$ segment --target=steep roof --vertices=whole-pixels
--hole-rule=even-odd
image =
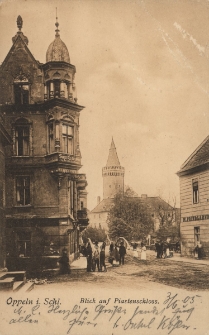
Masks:
[[[113,200],[115,199],[111,198],[105,198],[107,199],[103,199],[91,212],[92,213],[98,213],[105,212],[109,212],[113,204]]]
[[[182,165],[180,171],[179,169],[178,174],[184,171],[190,170],[190,169],[201,166],[205,164],[209,163],[209,136],[206,137],[206,138],[198,147],[189,157]]]
[[[117,153],[113,138],[112,139],[111,145],[109,150],[109,154],[106,166],[120,166],[120,164]]]
[[[161,208],[162,210],[162,208],[165,210],[173,210],[173,207],[168,203],[159,197],[129,197],[129,201],[131,199],[133,199],[133,201],[137,199],[140,202],[147,206],[148,206],[148,208],[154,212],[155,211]],[[114,198],[106,198],[108,199],[104,199],[90,212],[93,213],[98,213],[105,212],[109,212],[113,204]]]

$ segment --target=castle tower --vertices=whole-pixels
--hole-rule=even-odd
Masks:
[[[102,168],[103,182],[103,199],[109,198],[113,198],[119,191],[124,192],[124,179],[125,169],[120,164],[113,138],[111,144],[109,151],[109,154],[106,166]]]

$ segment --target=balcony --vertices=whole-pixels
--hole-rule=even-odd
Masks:
[[[77,217],[78,223],[80,227],[80,231],[85,230],[83,229],[87,228],[89,219],[88,220],[87,209],[85,208],[81,210],[78,210],[77,213]]]
[[[56,169],[61,168],[68,169],[70,173],[70,169],[75,170],[76,168],[76,170],[80,167],[81,161],[80,157],[76,157],[75,155],[65,154],[66,153],[54,152],[56,153],[49,154],[45,156],[45,164],[51,169]]]

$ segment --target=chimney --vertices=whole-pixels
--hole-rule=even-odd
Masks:
[[[99,195],[97,198],[97,206],[101,201],[101,199]]]
[[[141,194],[141,198],[147,198],[147,194]]]

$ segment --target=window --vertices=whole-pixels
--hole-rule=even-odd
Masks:
[[[29,85],[26,83],[15,83],[14,86],[14,92],[15,104],[29,104]]]
[[[60,81],[59,80],[55,80],[54,83],[54,96],[56,97],[60,97]]]
[[[50,123],[48,126],[49,143],[49,153],[53,152],[53,143],[54,145],[53,140],[53,123]]]
[[[198,183],[198,179],[194,179],[192,180],[193,196],[193,203],[196,204],[199,202],[199,196]]]
[[[63,145],[63,149],[64,153],[73,154],[73,127],[70,126],[65,124],[62,124],[62,131]]]
[[[16,150],[16,155],[19,156],[25,156],[29,155],[29,126],[16,126],[15,131]]]
[[[84,207],[84,204],[82,200],[80,206],[81,204],[81,211]]]
[[[194,227],[194,239],[195,245],[199,244],[197,243],[200,242],[200,227],[198,226],[199,227]]]
[[[30,203],[30,177],[28,176],[18,176],[16,179],[16,199],[17,205],[24,206],[29,205]]]
[[[21,231],[23,232],[18,232],[17,244],[18,250],[18,256],[21,257],[30,257],[31,255],[31,233],[29,232]]]

